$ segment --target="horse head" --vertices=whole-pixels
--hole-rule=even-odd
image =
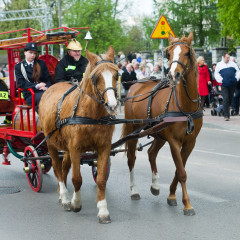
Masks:
[[[89,62],[89,65],[86,71],[87,77],[92,79],[92,84],[94,88],[95,95],[100,103],[104,104],[105,107],[108,113],[112,115],[116,114],[117,104],[116,93],[116,89],[118,69],[113,62],[114,62],[114,50],[112,46],[110,46],[107,53],[100,55],[96,55],[86,50],[86,55]]]
[[[167,57],[169,61],[169,71],[168,75],[170,79],[170,83],[172,84],[176,84],[180,82],[181,77],[183,77],[190,67],[192,54],[191,43],[193,39],[193,33],[192,31],[186,39],[186,37],[180,38],[174,38],[169,32],[169,36],[168,38],[170,45],[167,49],[166,52]]]

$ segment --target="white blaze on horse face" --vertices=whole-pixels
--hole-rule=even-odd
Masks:
[[[181,48],[182,47],[178,46],[174,49],[173,53],[174,53],[172,62],[173,61],[178,61],[179,59],[179,57],[181,52]],[[175,71],[177,67],[177,64],[179,63],[175,62],[171,65],[170,72],[173,78],[173,80],[175,80],[175,76],[173,75],[175,75]]]
[[[117,105],[117,100],[116,100],[114,91],[111,88],[109,91],[108,89],[106,93],[108,98],[108,103],[109,107],[115,108]],[[112,82],[112,77],[113,77],[112,73],[108,70],[106,72],[105,70],[102,74],[105,81],[105,85],[106,89],[109,88],[113,87]]]

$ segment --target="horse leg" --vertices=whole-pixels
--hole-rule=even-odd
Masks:
[[[165,141],[160,139],[155,138],[153,143],[149,149],[148,148],[149,161],[151,166],[152,174],[152,184],[150,189],[152,194],[156,196],[158,196],[160,192],[160,188],[159,175],[157,170],[156,159],[157,155],[159,151],[165,143]]]
[[[81,210],[82,206],[81,195],[80,190],[82,183],[82,177],[80,171],[80,165],[81,151],[78,149],[72,148],[70,152],[70,157],[72,165],[72,182],[74,186],[74,191],[73,196],[71,202],[71,210],[75,212],[79,212]]]
[[[175,171],[175,175],[172,182],[170,186],[170,193],[168,198],[167,199],[168,204],[171,206],[177,206],[176,195],[175,195],[177,187],[178,182],[177,171]],[[194,141],[190,141],[187,143],[183,144],[181,151],[181,155],[184,167],[185,167],[187,160],[193,149],[195,145],[196,140]]]
[[[182,201],[184,205],[184,215],[194,215],[195,213],[193,207],[191,206],[189,198],[187,192],[186,185],[187,175],[184,166],[182,155],[184,155],[185,159],[184,160],[186,164],[186,156],[189,156],[193,147],[194,147],[195,142],[192,143],[192,148],[187,148],[187,154],[183,153],[183,148],[180,154],[180,144],[178,144],[175,142],[171,142],[170,145],[171,151],[176,168],[176,172],[173,182],[173,186],[174,187],[176,183],[177,180],[175,179],[177,176],[177,178],[180,183],[182,187]],[[170,196],[168,197],[174,197],[172,194],[174,193],[175,196],[175,192],[174,192],[171,193],[171,189],[170,188]],[[172,187],[172,190],[175,190],[176,192],[176,186],[175,189],[173,188]]]
[[[68,152],[65,152],[64,157],[62,163],[62,169],[63,179],[66,186],[67,186],[67,178],[69,171],[71,167],[71,161],[70,156]]]
[[[177,171],[175,171],[175,175],[173,180],[170,186],[170,193],[167,199],[167,203],[171,206],[177,206],[176,195],[175,193],[177,188],[178,180],[177,175]]]
[[[70,211],[70,200],[69,196],[68,191],[64,182],[64,180],[62,174],[62,163],[59,159],[58,153],[57,149],[51,146],[48,146],[48,150],[50,155],[52,159],[52,163],[54,172],[58,180],[59,186],[58,185],[59,200],[62,204],[62,206],[64,209],[65,210]]]
[[[104,223],[102,224],[108,223],[112,222],[111,221],[108,209],[107,208],[107,202],[105,196],[106,185],[107,179],[107,172],[106,172],[109,155],[110,151],[110,147],[106,146],[103,147],[96,152],[98,152],[97,171],[98,169],[97,182],[97,201],[98,201],[97,205],[98,211],[99,209],[97,216],[99,220],[99,223]],[[111,144],[108,145],[111,146]]]
[[[136,152],[136,147],[138,140],[136,139],[137,140],[132,140],[127,142],[127,151],[128,165],[130,173],[130,181],[131,199],[134,200],[138,200],[140,199],[140,195],[137,189],[135,182],[134,165],[135,165],[136,155],[135,150]]]
[[[68,152],[65,152],[64,155],[62,162],[62,177],[66,187],[67,187],[67,176],[71,167],[71,162],[70,157]],[[59,201],[61,204],[61,198],[59,194]],[[60,191],[60,187],[59,185],[58,192],[59,193]]]

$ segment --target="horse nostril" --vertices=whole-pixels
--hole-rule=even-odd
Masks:
[[[175,75],[175,78],[178,79],[180,78],[180,73],[178,71]]]

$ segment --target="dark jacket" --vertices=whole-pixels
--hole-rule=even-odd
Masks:
[[[75,61],[73,57],[67,54],[67,55],[64,56],[58,63],[55,70],[55,83],[60,82],[66,81],[70,81],[71,79],[71,77],[78,80],[79,83],[81,81],[83,77],[83,73],[85,72],[86,67],[88,63],[88,61],[85,57],[81,56],[79,60],[80,61]]]
[[[121,80],[123,84],[123,87],[126,89],[124,90],[128,90],[132,84],[133,83],[125,83],[123,82],[128,82],[138,79],[136,78],[136,74],[133,70],[130,75],[129,72],[123,72],[122,74],[122,78]]]
[[[17,82],[18,88],[26,89],[31,88],[35,91],[33,92],[43,92],[40,90],[36,89],[36,86],[38,84],[34,82],[32,76],[33,72],[33,68],[29,65],[27,64],[26,60],[23,60],[15,65],[15,74]],[[51,76],[50,76],[45,62],[41,60],[38,59],[37,62],[39,63],[41,70],[40,75],[39,82],[45,82],[47,87],[50,87],[51,85]],[[23,63],[23,65],[26,71],[27,76],[29,81],[26,80],[23,76],[21,70],[21,63]],[[31,96],[31,93],[28,91],[24,92],[23,93],[25,99],[30,96]]]

